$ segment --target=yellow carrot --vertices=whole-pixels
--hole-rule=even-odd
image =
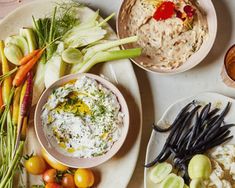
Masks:
[[[21,91],[22,87],[20,86],[18,87],[17,87],[14,94],[13,103],[13,112],[12,119],[13,125],[17,126],[18,122],[19,113],[20,107],[20,101]]]
[[[40,50],[33,58],[29,60],[29,62],[24,65],[21,66],[18,70],[13,81],[13,86],[18,87],[24,80],[27,74],[33,67],[38,61],[42,55],[45,49],[46,48],[44,48]]]
[[[20,100],[19,105],[20,103],[19,108],[19,112],[22,106],[22,103],[25,95],[27,86],[27,82],[24,82],[24,83],[21,90],[20,96]],[[22,117],[20,113],[18,113],[18,121],[17,126],[18,124],[18,130],[20,125],[21,124],[22,118]]]
[[[22,128],[20,138],[20,140],[25,140],[26,138],[27,131],[28,125],[28,117],[24,117],[23,120]]]
[[[6,78],[5,78],[2,85],[2,94],[3,102],[6,106],[9,97],[10,95],[10,93],[12,85],[12,80],[10,76]],[[0,54],[2,65],[2,74],[5,74],[9,72],[10,71],[9,64],[5,56],[4,51],[4,43],[1,39],[0,44]]]
[[[21,65],[23,65],[27,63],[39,52],[40,52],[40,49],[36,49],[38,50],[35,50],[30,53],[21,59],[19,63]]]

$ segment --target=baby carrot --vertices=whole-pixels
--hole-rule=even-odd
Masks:
[[[33,85],[33,74],[31,70],[30,72],[28,72],[27,76],[27,80],[26,82],[27,84],[24,96],[21,104],[20,111],[20,115],[23,117],[29,116],[27,115],[29,114],[32,102]]]
[[[20,108],[20,99],[21,91],[22,87],[20,86],[21,87],[17,87],[14,94],[13,103],[13,107],[12,120],[14,126],[15,124],[15,127],[18,123],[18,119]]]
[[[25,81],[22,86],[21,92],[20,95],[19,105],[18,120],[17,124],[18,128],[18,132],[19,130],[20,124],[22,123],[21,120],[22,122],[22,117],[20,112],[22,107],[22,103],[26,92],[27,85],[27,81]]]
[[[44,48],[40,49],[36,49],[34,50],[30,53],[24,57],[20,60],[19,64],[22,65],[26,64],[32,59],[39,53],[40,53],[41,50],[42,52],[43,53],[45,49],[56,41],[62,37],[59,37],[57,38],[50,43],[45,46]],[[41,58],[42,53],[40,56]]]
[[[13,81],[13,86],[18,87],[22,83],[25,78],[27,74],[33,67],[38,61],[42,55],[45,49],[44,47],[43,49],[42,49],[30,60],[29,61],[27,64],[21,66],[18,70]]]
[[[19,63],[21,65],[23,65],[29,62],[29,60],[31,60],[39,51],[40,53],[40,49],[36,49],[38,50],[35,50],[30,53],[21,59]]]

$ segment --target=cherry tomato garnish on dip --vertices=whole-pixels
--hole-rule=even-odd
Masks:
[[[184,12],[186,13],[189,18],[193,17],[196,11],[192,6],[188,5],[187,4],[184,8]]]
[[[158,21],[161,20],[165,20],[172,17],[174,15],[175,11],[175,5],[174,3],[169,1],[166,1],[164,2],[158,7],[153,16],[154,19]]]
[[[62,188],[62,186],[56,183],[47,183],[45,186],[45,188]]]

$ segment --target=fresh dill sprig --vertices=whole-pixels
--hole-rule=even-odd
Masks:
[[[38,38],[39,47],[41,48],[45,46],[55,40],[56,38],[61,37],[69,30],[75,26],[79,24],[79,19],[77,15],[78,9],[79,8],[83,6],[83,5],[74,0],[70,0],[72,1],[64,2],[56,2],[55,5],[52,15],[44,18],[40,18],[36,20],[34,16],[33,17],[34,28],[37,34]],[[44,63],[49,60],[55,51],[56,51],[57,46],[56,42],[51,45],[46,50],[46,52],[42,59]]]
[[[60,35],[60,36],[64,35],[67,31],[71,29],[75,26],[79,24],[79,20],[77,15],[78,9],[79,8],[84,6],[78,2],[74,0],[72,0],[68,2],[62,2],[56,3],[58,8],[58,12],[59,12],[56,22],[57,25],[59,29],[58,31]]]

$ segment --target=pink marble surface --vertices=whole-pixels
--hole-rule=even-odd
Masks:
[[[10,12],[21,5],[31,1],[33,0],[0,0],[0,19],[2,18]]]

